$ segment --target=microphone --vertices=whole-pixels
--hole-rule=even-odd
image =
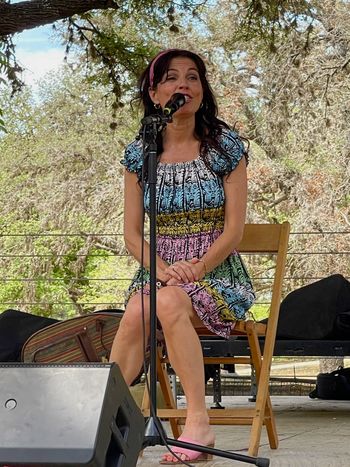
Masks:
[[[170,117],[181,107],[186,103],[186,96],[180,93],[175,93],[171,98],[166,104],[163,110],[163,114],[168,117]]]

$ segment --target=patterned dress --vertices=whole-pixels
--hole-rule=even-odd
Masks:
[[[224,129],[219,139],[219,144],[231,158],[227,160],[221,152],[213,148],[209,151],[209,168],[201,157],[185,162],[165,163],[159,162],[157,168],[157,254],[169,264],[182,260],[189,260],[195,257],[200,259],[224,230],[224,206],[225,198],[223,186],[223,176],[234,170],[244,155],[243,143],[234,131]],[[244,319],[255,298],[253,288],[245,266],[238,252],[234,250],[222,263],[200,280],[180,286],[190,297],[194,309],[207,328],[218,335],[227,338],[235,321]],[[127,146],[122,164],[131,172],[140,173],[143,161],[142,142],[137,140]],[[138,269],[127,292],[126,303],[133,294],[141,290],[141,268]],[[144,193],[144,204],[146,212],[149,213],[149,189],[146,185]],[[145,269],[143,275],[145,283],[149,282],[149,273]]]

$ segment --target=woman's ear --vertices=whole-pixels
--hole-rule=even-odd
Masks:
[[[159,105],[159,101],[157,97],[157,92],[151,88],[149,88],[148,93],[149,91],[149,95],[152,101],[155,105]]]

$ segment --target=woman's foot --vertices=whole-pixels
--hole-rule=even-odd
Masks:
[[[163,458],[160,462],[161,465],[171,465],[182,464],[183,466],[183,461],[193,463],[206,462],[212,459],[212,454],[202,452],[181,447],[171,447],[172,450],[176,456],[170,453],[163,456]],[[177,440],[187,443],[202,445],[208,447],[214,447],[214,443],[210,444],[205,444],[201,442],[197,441],[181,436]]]
[[[215,442],[215,435],[208,422],[200,424],[198,422],[192,423],[190,421],[186,421],[183,433],[178,439],[185,442],[211,447],[213,447]],[[176,453],[178,457],[182,460],[194,463],[197,462],[202,462],[211,459],[211,455],[192,450],[186,448],[172,447],[172,451]],[[170,453],[164,455],[160,464],[167,465],[180,464],[178,459]]]

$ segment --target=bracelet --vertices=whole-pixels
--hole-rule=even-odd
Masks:
[[[199,259],[198,262],[202,262],[204,266],[205,276],[207,273],[207,269],[206,264],[204,260],[205,259]]]

